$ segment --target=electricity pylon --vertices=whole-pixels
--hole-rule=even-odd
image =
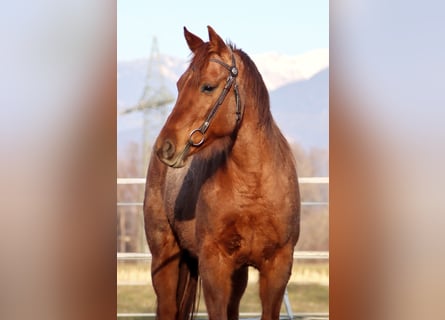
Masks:
[[[142,146],[143,170],[146,170],[148,163],[148,158],[150,151],[150,116],[153,114],[149,111],[156,110],[161,111],[162,115],[165,116],[166,106],[175,100],[174,98],[165,85],[165,81],[162,72],[160,53],[158,45],[157,38],[153,36],[151,51],[149,59],[144,89],[137,104],[124,110],[120,113],[121,115],[136,112],[143,112],[143,133]]]

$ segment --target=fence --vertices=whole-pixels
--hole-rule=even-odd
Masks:
[[[287,294],[287,289],[283,301],[285,305],[287,313],[286,319],[311,320],[323,320],[329,318],[329,314],[324,312],[298,313],[293,313]],[[294,253],[294,260],[301,260],[322,259],[329,260],[329,252],[325,251],[299,251]],[[117,252],[117,261],[142,260],[151,260],[151,254],[147,252]],[[329,184],[329,177],[299,177],[299,184]],[[142,185],[146,182],[145,178],[117,178],[117,185],[132,185],[137,184]],[[156,315],[149,313],[118,313],[117,318],[149,318],[154,319]],[[117,202],[117,206],[121,207],[126,206],[142,206],[143,202]],[[302,206],[309,206],[328,205],[328,202],[324,202],[302,201]],[[239,317],[246,318],[258,318],[260,314],[242,313]],[[206,314],[198,314],[196,318],[204,318]],[[117,285],[136,285],[134,284],[120,283]]]

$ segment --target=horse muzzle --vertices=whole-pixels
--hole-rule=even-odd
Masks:
[[[170,140],[166,139],[158,149],[156,153],[160,161],[169,166],[173,168],[182,168],[185,164],[185,159],[188,153],[190,146],[188,143],[178,155],[176,152],[176,147],[174,143]]]

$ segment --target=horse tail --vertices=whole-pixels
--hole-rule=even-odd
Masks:
[[[197,312],[196,299],[198,288],[199,273],[198,270],[198,260],[195,258],[190,256],[189,252],[183,252],[180,259],[178,284],[177,293],[178,320],[193,319],[194,314]]]

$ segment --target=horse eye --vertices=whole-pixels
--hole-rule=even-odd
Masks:
[[[213,91],[216,87],[206,84],[202,86],[201,91],[205,93],[209,93]]]

